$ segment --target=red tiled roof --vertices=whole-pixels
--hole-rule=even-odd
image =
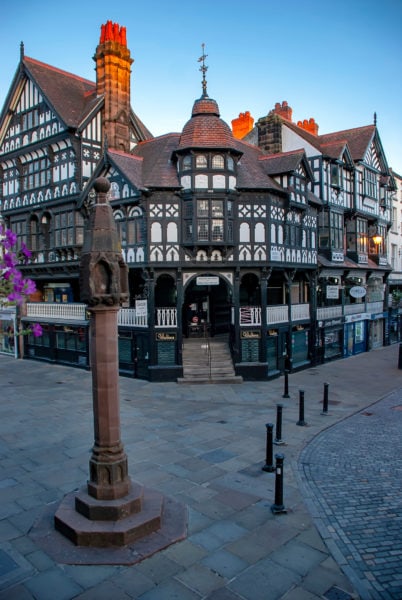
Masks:
[[[301,161],[305,155],[304,149],[300,149],[298,150],[275,154],[267,155],[263,155],[260,159],[265,173],[269,175],[274,175],[284,173],[288,173],[297,169]]]
[[[172,154],[177,148],[180,134],[176,133],[172,133],[164,135],[140,143],[133,149],[133,155],[143,159],[143,169],[142,180],[143,186],[153,188],[180,188],[176,167],[172,160]]]
[[[29,57],[24,57],[22,61],[27,73],[38,86],[55,112],[68,127],[77,128],[91,112],[97,103],[103,101],[103,96],[97,96],[95,83]],[[131,118],[132,124],[139,138],[149,139],[152,135],[135,113],[131,110]]]
[[[325,155],[335,158],[338,158],[335,155],[338,149],[344,148],[345,144],[347,144],[351,155],[354,161],[362,160],[373,137],[376,129],[375,125],[371,125],[315,136],[297,125],[284,119],[281,119],[284,124],[298,134],[302,138]]]
[[[181,134],[178,149],[199,148],[234,149],[236,146],[235,139],[230,128],[220,117],[219,109],[216,101],[204,96],[194,102],[191,119],[185,125]]]
[[[55,111],[61,118],[67,126],[73,127],[77,127],[86,112],[88,107],[96,98],[96,87],[94,83],[36,60],[28,57],[23,57],[23,63],[28,73],[37,84]]]
[[[264,171],[260,158],[264,156],[262,150],[251,144],[237,140],[236,147],[242,154],[237,165],[237,183],[236,187],[239,189],[272,189],[278,191],[284,192],[283,188],[267,174]]]
[[[319,140],[320,144],[325,144],[337,142],[346,142],[350,150],[353,160],[356,161],[363,159],[368,147],[371,142],[376,130],[375,125],[371,125],[335,132],[319,136]]]
[[[140,190],[143,186],[142,176],[143,166],[143,158],[129,154],[116,150],[108,150],[108,157],[122,173],[125,178],[135,187]]]

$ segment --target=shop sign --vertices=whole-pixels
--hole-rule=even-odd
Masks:
[[[339,299],[339,286],[335,285],[327,285],[326,290],[326,298],[329,299]]]
[[[219,285],[219,277],[217,276],[199,276],[196,278],[196,282],[197,286],[208,285],[212,286],[217,285]]]
[[[349,291],[350,296],[354,297],[355,298],[361,298],[365,296],[366,294],[366,288],[362,286],[353,286]]]
[[[135,302],[135,306],[136,316],[139,317],[147,316],[147,300],[136,300]]]
[[[375,314],[371,315],[371,320],[381,319],[386,317],[388,316],[387,313],[378,313],[380,314]]]
[[[156,340],[159,341],[164,341],[168,342],[175,341],[176,339],[176,333],[169,333],[163,332],[159,332],[157,333],[156,334]]]
[[[343,321],[342,318],[338,318],[340,319],[335,319],[323,322],[325,327],[330,327],[340,325],[342,325]]]
[[[241,331],[241,338],[244,339],[259,339],[261,336],[261,332],[259,331],[253,330],[255,331],[249,330],[251,331]]]
[[[367,320],[371,319],[371,315],[368,313],[361,313],[357,314],[349,315],[345,316],[345,323],[349,323],[358,321]]]

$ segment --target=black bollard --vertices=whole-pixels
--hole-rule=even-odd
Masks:
[[[289,370],[286,369],[284,372],[284,392],[282,397],[285,398],[289,398],[289,387],[288,382]]]
[[[328,383],[324,383],[324,387],[323,404],[323,409],[321,413],[323,415],[327,415],[328,413],[328,393],[329,385]]]
[[[283,466],[284,456],[281,454],[275,454],[276,463],[275,472],[276,473],[275,480],[275,498],[274,503],[271,507],[271,511],[275,514],[286,513],[287,511],[284,506],[283,501]]]
[[[400,343],[399,346],[398,367],[398,369],[402,369],[402,343]]]
[[[305,420],[304,419],[304,392],[303,390],[299,390],[299,419],[297,423],[296,424],[300,426],[305,426],[306,424]]]
[[[282,439],[282,411],[283,407],[282,403],[277,405],[276,427],[276,436],[274,442],[275,445],[281,445],[285,443]]]
[[[275,469],[273,462],[273,428],[274,426],[271,422],[266,425],[266,460],[265,464],[262,468],[263,471],[269,472],[273,472]]]

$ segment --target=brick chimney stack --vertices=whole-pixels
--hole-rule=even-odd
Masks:
[[[274,108],[272,112],[289,121],[292,122],[292,108],[288,105],[287,101],[283,101],[281,105],[279,102],[276,103]]]
[[[319,127],[314,118],[310,118],[309,120],[305,119],[303,121],[299,121],[297,122],[297,126],[314,135],[317,136],[318,134]]]
[[[235,138],[240,139],[244,138],[253,128],[254,122],[254,118],[251,116],[249,110],[244,113],[240,113],[238,118],[231,120],[232,127],[232,131]]]
[[[130,86],[131,64],[134,62],[127,47],[126,34],[126,28],[110,21],[101,26],[100,41],[95,53],[97,90],[98,96],[104,95],[103,123],[104,127],[103,135],[107,137],[109,148],[129,152],[130,148]]]

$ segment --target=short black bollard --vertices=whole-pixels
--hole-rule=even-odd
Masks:
[[[398,369],[402,369],[402,343],[400,343],[399,346],[399,350],[398,365]]]
[[[275,480],[275,498],[274,503],[271,507],[271,511],[275,514],[286,513],[287,511],[284,506],[283,501],[283,466],[284,456],[281,454],[276,454],[275,457],[276,461],[275,472],[276,473]]]
[[[289,370],[286,369],[284,372],[284,392],[282,397],[285,398],[289,398],[289,386],[288,382]]]
[[[283,407],[282,403],[277,405],[276,427],[276,436],[274,442],[275,445],[281,445],[285,443],[282,439],[282,411]]]
[[[304,392],[303,390],[299,390],[299,419],[297,423],[296,424],[300,426],[305,426],[306,424],[305,420],[304,419]]]
[[[273,463],[273,428],[274,426],[271,422],[266,425],[266,460],[265,464],[262,468],[263,471],[272,472],[276,469]]]
[[[328,415],[328,393],[329,385],[328,383],[324,383],[324,387],[323,404],[323,408],[321,414],[324,415]]]

